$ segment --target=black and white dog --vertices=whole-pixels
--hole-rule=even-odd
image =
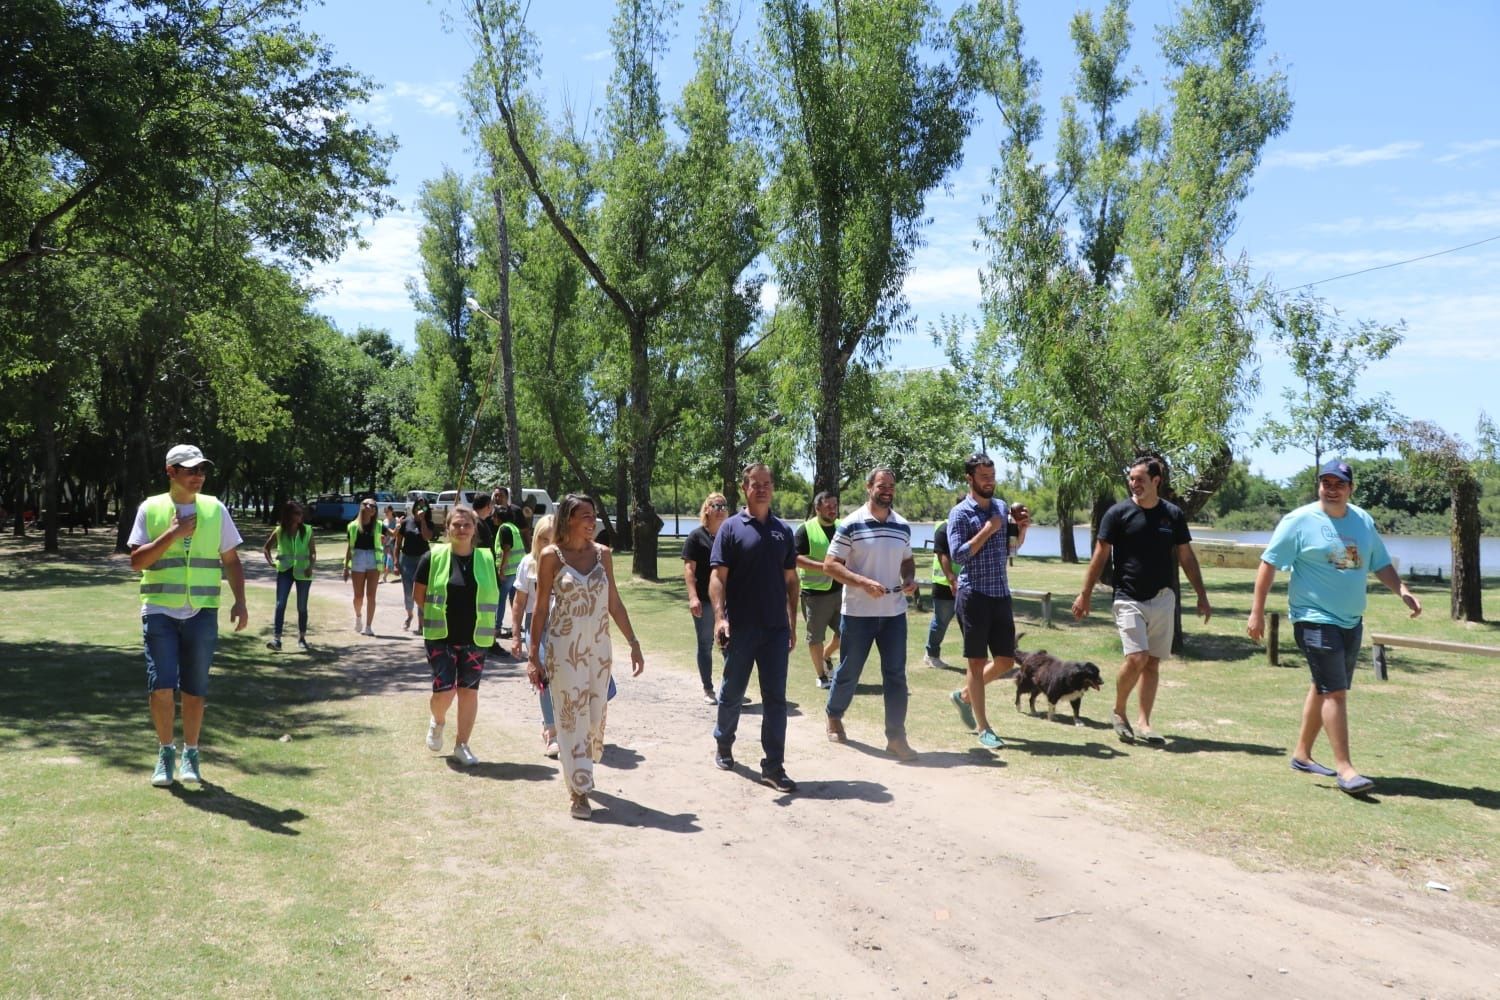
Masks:
[[[1015,654],[1016,668],[1013,673],[1016,686],[1016,709],[1020,712],[1022,695],[1030,695],[1030,713],[1035,714],[1038,695],[1045,697],[1048,704],[1047,715],[1048,721],[1053,721],[1057,705],[1063,702],[1071,702],[1075,726],[1083,726],[1080,716],[1080,700],[1088,689],[1099,690],[1103,686],[1099,668],[1091,662],[1065,661],[1044,651],[1026,653],[1018,649]]]

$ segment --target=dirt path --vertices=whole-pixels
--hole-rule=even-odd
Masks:
[[[602,930],[623,942],[682,959],[732,995],[1024,997],[1495,997],[1500,996],[1500,914],[1491,908],[1408,886],[1379,872],[1342,872],[1333,876],[1251,872],[1158,836],[1130,831],[1106,805],[1047,786],[1018,787],[1006,777],[1005,754],[926,752],[915,765],[897,765],[869,745],[879,734],[853,730],[847,747],[823,740],[820,705],[801,705],[789,726],[787,767],[802,789],[786,797],[756,783],[759,717],[753,705],[742,720],[735,773],[718,772],[710,763],[712,708],[701,703],[695,671],[650,655],[647,670],[612,703],[593,823],[569,820],[561,785],[540,787],[560,836],[585,839],[611,873],[616,890],[600,902]],[[488,674],[481,725],[512,746],[535,747],[534,707],[517,669],[501,660]],[[394,635],[402,620],[398,586],[381,586],[376,635]],[[389,660],[381,642],[343,631],[323,641],[365,645],[372,661]]]

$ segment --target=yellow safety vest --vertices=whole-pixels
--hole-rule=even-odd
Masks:
[[[428,582],[422,615],[423,637],[435,641],[448,638],[447,609],[447,592],[451,569],[451,544],[437,543],[430,548]],[[477,589],[476,606],[476,620],[472,644],[486,650],[494,643],[500,601],[499,585],[496,578],[493,551],[475,547],[473,570]]]
[[[512,522],[502,522],[495,536],[493,547],[494,554],[497,558],[506,550],[501,539],[509,538],[510,544],[507,556],[499,574],[503,577],[515,576],[520,563],[525,554],[520,529]]]
[[[279,526],[276,530],[278,538],[277,559],[277,572],[285,572],[290,569],[295,580],[312,580],[311,551],[312,527],[304,523],[293,537],[288,538],[281,530]]]
[[[222,561],[218,550],[224,507],[214,496],[199,494],[195,499],[196,522],[190,548],[185,547],[181,539],[175,539],[160,559],[142,572],[140,591],[144,603],[180,609],[184,601],[194,609],[219,607],[222,576]],[[168,492],[150,497],[145,503],[147,533],[153,541],[169,529],[177,507]]]
[[[804,523],[809,543],[809,551],[808,558],[821,562],[825,559],[830,542],[829,535],[815,516]],[[814,571],[799,567],[798,572],[802,590],[817,592],[831,591],[833,584],[832,578],[822,571]]]

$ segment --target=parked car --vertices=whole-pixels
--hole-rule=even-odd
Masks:
[[[409,501],[390,491],[361,491],[353,494],[327,494],[320,496],[313,502],[309,520],[317,527],[328,529],[339,529],[358,516],[360,503],[367,498],[374,498],[378,504],[377,518],[383,519],[386,506],[392,507],[398,516],[406,512]]]

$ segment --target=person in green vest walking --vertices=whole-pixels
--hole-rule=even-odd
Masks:
[[[933,609],[923,660],[929,668],[948,669],[949,665],[941,659],[941,646],[947,630],[955,615],[958,576],[963,566],[952,561],[947,533],[947,521],[943,520],[934,525],[933,556],[929,576]]]
[[[800,600],[806,631],[806,639],[820,690],[831,687],[832,662],[840,644],[839,625],[842,601],[842,585],[824,571],[824,559],[836,529],[840,501],[836,494],[825,491],[816,495],[813,505],[814,516],[796,529],[794,543],[797,554],[798,575],[801,585]],[[825,644],[825,636],[831,628],[833,638]]]
[[[434,543],[418,563],[413,591],[422,624],[426,653],[433,681],[426,745],[436,753],[443,749],[447,711],[457,700],[457,725],[452,756],[463,766],[474,766],[479,762],[468,746],[477,715],[479,688],[487,653],[495,639],[501,598],[492,550],[474,544],[478,519],[473,507],[456,504],[447,515],[447,543]]]
[[[519,567],[527,552],[520,527],[512,521],[500,521],[493,539],[493,551],[500,586],[501,628],[496,637],[497,649],[501,639],[508,637],[511,631],[502,624],[507,621],[506,606],[512,595]]]
[[[297,645],[300,650],[307,651],[308,599],[313,570],[316,563],[316,547],[311,526],[304,523],[305,512],[301,504],[288,500],[282,507],[278,525],[268,537],[263,547],[263,554],[267,562],[277,571],[275,612],[273,622],[273,638],[266,644],[272,651],[280,651],[287,602],[294,585],[297,593],[298,634]]]
[[[377,502],[370,497],[361,502],[358,516],[346,525],[347,544],[343,567],[343,580],[353,580],[354,631],[372,637],[379,571],[377,554],[383,529],[377,514]]]
[[[141,571],[142,622],[150,711],[160,748],[151,783],[159,787],[172,786],[177,763],[174,739],[177,690],[181,691],[183,748],[180,777],[185,784],[202,783],[198,745],[205,711],[209,669],[216,647],[222,578],[227,577],[235,600],[229,614],[238,632],[248,623],[243,572],[236,550],[242,539],[228,510],[214,497],[201,493],[209,462],[195,445],[176,445],[166,453],[168,492],[150,497],[139,506],[129,540],[132,570]]]

